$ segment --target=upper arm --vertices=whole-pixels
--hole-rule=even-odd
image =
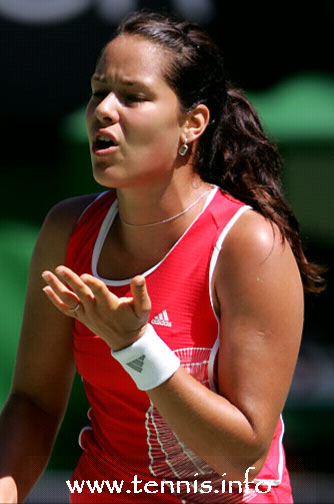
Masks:
[[[72,347],[72,327],[73,319],[62,314],[52,305],[43,291],[45,283],[41,277],[41,272],[47,269],[52,271],[57,266],[65,262],[67,243],[76,222],[81,213],[94,196],[90,195],[64,201],[54,207],[49,213],[45,220],[36,244],[31,261],[21,335],[18,349],[11,394],[18,394],[26,397],[45,411],[53,415],[61,416],[66,405],[73,378],[74,366]]]
[[[277,228],[254,211],[247,211],[237,222],[226,237],[220,253],[214,275],[215,298],[220,315],[221,337],[218,358],[218,371],[219,393],[229,399],[247,418],[253,429],[256,441],[260,446],[268,448],[289,389],[298,354],[303,322],[303,290],[297,265],[290,247],[287,242],[283,241]]]

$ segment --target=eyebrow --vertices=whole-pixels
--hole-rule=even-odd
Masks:
[[[138,81],[134,81],[126,79],[119,79],[118,82],[122,85],[128,86],[132,86],[139,85],[148,89],[148,87],[144,82]],[[91,80],[97,81],[102,83],[106,83],[108,82],[105,78],[101,77],[97,74],[93,74]]]

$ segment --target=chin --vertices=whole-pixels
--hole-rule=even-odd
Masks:
[[[132,182],[128,179],[113,176],[107,173],[103,173],[99,172],[97,174],[94,170],[93,175],[93,176],[96,182],[100,185],[106,188],[113,189],[119,189],[133,186],[135,182]]]
[[[120,178],[120,173],[121,169],[117,165],[112,166],[99,163],[93,163],[93,176],[96,182],[101,185],[107,187],[113,188],[123,184]]]
[[[94,174],[93,176],[96,183],[108,189],[115,189],[123,186],[122,185],[119,181],[117,182],[114,178],[110,179],[112,178],[105,176],[97,176]]]

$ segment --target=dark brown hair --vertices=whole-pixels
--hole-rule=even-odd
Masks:
[[[178,96],[183,111],[188,112],[201,103],[207,105],[210,112],[210,121],[206,129],[198,141],[194,162],[194,168],[205,181],[216,184],[236,198],[249,205],[278,226],[283,240],[287,239],[295,256],[301,275],[305,290],[309,292],[320,292],[324,287],[324,282],[320,275],[325,268],[308,262],[302,248],[297,219],[287,204],[279,182],[279,178],[282,162],[276,146],[266,137],[255,109],[243,94],[230,83],[226,81],[223,59],[218,48],[206,32],[195,23],[176,21],[157,13],[140,11],[131,14],[124,19],[118,28],[116,35],[131,34],[141,36],[162,47],[171,55],[170,62],[165,71],[164,78]]]

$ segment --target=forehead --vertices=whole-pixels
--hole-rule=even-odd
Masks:
[[[163,79],[163,70],[166,66],[168,57],[165,51],[157,45],[149,41],[142,37],[134,35],[121,35],[110,42],[105,48],[97,65],[96,72],[104,78],[119,78],[123,80],[141,80],[148,84],[159,79]]]

